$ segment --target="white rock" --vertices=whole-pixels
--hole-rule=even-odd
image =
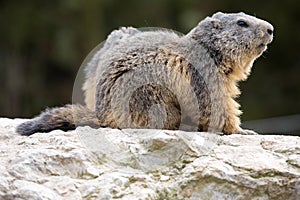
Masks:
[[[21,180],[17,180],[13,182],[14,189],[15,188],[17,188],[8,195],[10,195],[15,199],[25,199],[38,200],[42,199],[49,200],[55,199],[58,200],[62,200],[63,198],[54,191],[40,184],[35,183],[27,181]]]
[[[74,131],[65,132],[58,130],[47,133],[38,133],[28,137],[22,136],[15,133],[15,127],[26,120],[0,118],[0,199],[128,199],[264,199],[280,199],[295,200],[300,199],[300,138],[296,136],[252,135],[239,135],[221,136],[210,133],[204,133],[162,130],[128,129],[120,130],[107,128],[93,129],[89,127],[79,127]]]

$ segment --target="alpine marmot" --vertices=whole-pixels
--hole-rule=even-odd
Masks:
[[[234,100],[240,93],[236,82],[246,79],[255,60],[262,55],[273,38],[273,26],[265,21],[243,13],[234,13],[230,14],[218,12],[211,17],[207,17],[188,33],[184,36],[173,31],[161,29],[151,30],[136,29],[131,27],[124,27],[114,31],[110,34],[100,50],[95,53],[85,68],[86,78],[83,88],[85,95],[85,106],[77,104],[47,110],[31,120],[18,126],[16,130],[20,135],[30,135],[36,132],[48,132],[55,129],[71,130],[79,126],[122,128],[152,128],[193,131],[204,131],[221,132],[225,134],[250,134],[255,132],[248,130],[243,130],[240,126],[240,116],[239,104]]]

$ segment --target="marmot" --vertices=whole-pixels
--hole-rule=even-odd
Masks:
[[[240,116],[239,104],[234,100],[240,93],[236,82],[247,79],[254,61],[261,56],[273,38],[273,26],[265,21],[243,13],[224,13],[218,12],[211,17],[207,17],[202,21],[186,35],[181,35],[169,30],[152,30],[144,31],[130,27],[113,31],[108,37],[103,46],[93,57],[86,67],[86,79],[83,86],[86,106],[78,105],[69,105],[59,108],[48,109],[35,118],[18,126],[16,131],[22,135],[30,135],[36,132],[48,132],[55,129],[72,130],[79,126],[122,128],[159,128],[163,129],[222,132],[224,134],[250,134],[255,132],[248,130],[243,130],[240,126]]]

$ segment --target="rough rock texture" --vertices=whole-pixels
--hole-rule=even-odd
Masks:
[[[57,130],[47,134],[40,133],[27,137],[17,135],[14,130],[17,124],[25,120],[14,120],[2,118],[0,122],[0,199],[153,199],[278,199],[293,200],[300,199],[300,138],[293,136],[267,136],[253,135],[249,136],[241,135],[219,136],[208,133],[197,133],[177,131],[153,130],[120,130],[104,128],[98,130],[87,127],[79,127],[75,131],[65,132]]]

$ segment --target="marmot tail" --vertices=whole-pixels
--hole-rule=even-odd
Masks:
[[[16,130],[19,134],[28,136],[37,132],[49,132],[56,129],[64,130],[65,131],[70,130],[74,130],[78,126],[89,126],[95,128],[100,127],[95,112],[81,105],[67,105],[63,107],[48,109],[40,114],[40,115],[27,122],[23,123],[18,126]]]

